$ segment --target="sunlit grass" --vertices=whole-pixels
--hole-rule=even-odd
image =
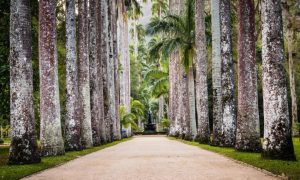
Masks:
[[[126,141],[130,140],[132,138],[128,138],[103,145],[83,150],[84,151],[66,152],[64,156],[44,157],[42,158],[42,162],[37,164],[23,165],[5,165],[7,164],[9,147],[8,146],[4,146],[0,147],[0,179],[9,180],[19,179],[21,178],[32,174],[52,167],[62,164],[66,162],[91,153],[94,152],[98,151],[105,148],[113,146]]]
[[[170,139],[175,140],[177,140],[186,144],[187,144],[199,147],[203,149],[218,153],[223,155],[234,159],[251,165],[268,171],[278,175],[284,175],[292,179],[300,179],[300,143],[299,138],[295,138],[293,141],[294,143],[294,147],[297,160],[298,161],[290,161],[274,160],[270,160],[262,159],[260,153],[253,153],[236,151],[234,148],[229,148],[217,147],[208,145],[200,144],[196,142],[192,142],[178,139],[170,137]]]

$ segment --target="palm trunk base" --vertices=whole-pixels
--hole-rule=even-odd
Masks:
[[[40,154],[38,150],[37,143],[35,138],[30,138],[30,136],[26,136],[25,134],[22,138],[14,137],[12,138],[9,156],[9,159],[8,164],[29,164],[40,163],[41,161]]]
[[[235,145],[235,149],[239,151],[252,152],[261,152],[261,146],[260,139],[254,138],[248,138],[250,139],[238,140],[236,141]]]
[[[264,146],[262,152],[262,157],[265,159],[269,159],[288,160],[296,160],[295,154],[294,153],[294,149],[292,139],[291,137],[281,142],[276,142],[272,143],[267,139],[264,140]]]
[[[207,135],[198,133],[198,134],[195,139],[195,141],[199,142],[201,144],[210,144],[211,143],[210,140],[210,135]]]
[[[57,147],[53,146],[54,147],[50,146],[52,147],[42,147],[41,150],[41,156],[47,157],[48,156],[55,156],[64,155],[65,153],[64,146],[55,146]]]

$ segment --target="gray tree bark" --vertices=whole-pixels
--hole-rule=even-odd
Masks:
[[[117,25],[118,18],[117,20],[118,12],[117,14],[118,10],[117,2],[118,1],[114,0],[112,2],[112,27],[113,47],[113,51],[114,71],[114,79],[115,93],[114,91],[115,97],[115,113],[116,117],[114,127],[115,125],[115,130],[114,134],[115,140],[120,140],[121,138],[120,121],[119,110],[120,96],[119,91],[120,93],[120,85],[119,64],[118,45],[118,23]]]
[[[231,13],[230,0],[220,0],[220,12],[221,34],[221,60],[222,68],[221,66],[222,76],[222,117],[222,146],[234,146],[235,142],[236,128],[236,102],[235,97],[234,74],[234,70],[232,50],[231,21]]]
[[[196,84],[195,86],[196,90],[196,98],[197,116],[198,126],[197,141],[207,144],[210,143],[210,136],[208,106],[208,98],[207,75],[207,63],[208,65],[207,56],[206,46],[205,23],[205,4],[203,0],[196,0],[195,2],[196,12],[195,17],[196,51],[196,55],[195,64],[196,74],[195,78]]]
[[[39,58],[40,80],[40,101],[41,123],[40,129],[41,131],[40,135],[41,147],[41,154],[44,156],[59,155],[64,154],[64,144],[62,136],[61,123],[59,93],[57,58],[56,35],[56,15],[55,11],[56,7],[56,0],[40,0],[39,3]]]
[[[101,80],[100,82],[101,75],[99,72],[99,62],[100,64],[99,55],[100,51],[99,46],[97,43],[99,43],[99,38],[100,34],[99,27],[99,13],[100,9],[99,4],[100,6],[99,1],[94,0],[90,0],[89,3],[90,12],[89,31],[89,58],[90,84],[91,106],[91,116],[92,132],[93,146],[97,146],[101,144],[101,133],[100,129],[101,117],[101,111],[100,92],[100,86]]]
[[[92,136],[91,117],[90,94],[90,89],[89,66],[89,58],[88,53],[89,55],[88,46],[88,13],[87,0],[79,0],[78,3],[78,40],[78,65],[79,73],[78,71],[79,85],[80,109],[82,128],[82,145],[87,148],[93,146]]]
[[[238,5],[238,18],[239,22],[238,27],[238,91],[238,110],[237,127],[236,142],[235,147],[237,150],[248,151],[260,151],[261,147],[260,142],[260,135],[259,114],[258,105],[257,82],[256,55],[256,49],[255,42],[256,44],[255,29],[255,14],[254,1],[244,0],[239,0]]]
[[[282,19],[281,0],[262,0],[262,46],[263,68],[263,84],[264,106],[264,139],[262,156],[265,158],[280,159],[289,159],[291,160],[295,159],[293,144],[291,136],[291,124],[289,120],[289,116],[287,94],[287,87],[286,76],[284,67],[283,28]]]
[[[38,163],[41,161],[40,156],[38,151],[36,130],[35,129],[35,121],[33,103],[33,90],[32,53],[31,46],[32,46],[31,23],[31,15],[30,0],[11,0],[10,13],[11,13],[10,18],[10,104],[11,112],[10,116],[11,134],[11,142],[9,154],[9,164],[23,164]],[[2,126],[1,124],[1,138],[2,136]]]
[[[104,35],[105,34],[101,33],[100,34],[97,38],[98,54],[97,52],[98,58],[98,67],[97,65],[98,70],[99,90],[99,100],[100,106],[99,104],[100,111],[99,109],[100,117],[100,125],[99,123],[100,129],[100,135],[101,143],[106,143],[107,141],[106,130],[107,132],[106,125],[104,110],[104,90],[103,92],[104,81],[103,76],[104,78],[103,67],[103,60],[102,62],[103,57],[106,57],[106,53],[105,55],[103,50],[102,43],[102,39]],[[103,1],[98,1],[99,5],[98,18],[99,21],[97,27],[98,25],[98,33],[101,32],[103,32],[104,29],[102,21],[103,21],[103,16],[102,18],[103,12],[102,14],[103,8]]]
[[[223,115],[222,108],[222,74],[221,69],[222,71],[221,56],[221,36],[220,15],[220,0],[212,0],[211,3],[211,7],[212,29],[212,66],[213,100],[213,134],[212,145],[217,145],[217,146],[222,144],[222,119]]]
[[[79,104],[78,100],[79,96],[78,89],[78,81],[77,50],[76,45],[77,47],[76,34],[76,25],[75,4],[75,0],[67,0],[66,3],[66,91],[67,89],[66,96],[66,108],[65,131],[65,146],[66,150],[82,150],[81,137],[81,122],[79,112],[78,113],[79,108]]]
[[[183,74],[178,72],[183,72],[184,74],[184,69],[180,70],[181,66],[180,61],[180,57],[179,52],[174,52],[171,56],[169,62],[170,65],[169,70],[170,89],[169,93],[169,101],[170,107],[169,111],[171,123],[170,130],[170,135],[172,135],[178,137],[183,137],[183,124],[184,114],[181,112],[185,112],[182,107],[183,105],[182,100],[183,96],[182,95],[183,91],[181,91],[181,81]],[[184,7],[184,1],[182,0],[170,0],[169,3],[170,13],[175,14],[179,14],[183,11]]]
[[[108,95],[108,105],[109,103],[108,115],[110,119],[110,121],[111,137],[112,141],[117,140],[118,135],[116,127],[116,123],[117,119],[116,114],[116,99],[115,92],[116,94],[115,79],[115,65],[114,44],[114,15],[115,15],[113,7],[114,5],[113,1],[108,0],[107,5],[108,3],[108,36],[109,58],[107,62],[107,75]]]

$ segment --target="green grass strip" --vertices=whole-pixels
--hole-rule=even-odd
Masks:
[[[0,179],[8,180],[12,180],[19,179],[46,169],[60,165],[69,161],[88,154],[107,148],[132,139],[133,138],[126,138],[128,139],[124,139],[96,147],[91,148],[80,151],[66,152],[65,155],[61,156],[46,157],[42,157],[42,162],[37,164],[21,165],[6,165],[8,154],[8,147],[0,147]],[[6,159],[5,162],[5,166],[3,163],[1,166],[1,159]]]
[[[300,179],[300,142],[298,138],[293,139],[296,157],[298,161],[290,161],[274,160],[270,160],[262,159],[260,153],[253,153],[236,151],[234,148],[230,148],[218,147],[208,145],[200,144],[197,142],[192,142],[174,138],[173,137],[169,137],[169,139],[174,140],[176,140],[186,144],[196,146],[203,149],[221,154],[227,157],[240,161],[259,168],[264,169],[277,175],[287,176],[290,179]]]

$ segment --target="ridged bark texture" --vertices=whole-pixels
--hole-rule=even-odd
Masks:
[[[31,46],[32,46],[31,23],[31,15],[30,0],[11,0],[10,13],[11,11],[10,20],[10,106],[11,112],[10,116],[11,134],[11,143],[9,153],[9,164],[24,164],[39,163],[41,160],[37,145],[37,137],[35,127],[35,121],[33,103],[33,90],[32,53]],[[2,134],[2,125],[1,127],[1,136]]]
[[[81,137],[81,122],[79,112],[79,104],[78,100],[79,96],[78,89],[78,75],[77,56],[76,25],[75,4],[75,0],[67,0],[66,3],[66,92],[66,108],[65,131],[65,146],[66,150],[82,150]]]
[[[221,69],[222,71],[221,62],[221,42],[220,9],[220,0],[212,0],[211,2],[211,6],[212,28],[212,73],[213,95],[213,134],[212,145],[216,145],[218,146],[222,144],[222,119],[223,115],[222,110],[222,74]]]
[[[260,135],[259,114],[258,105],[257,82],[256,55],[256,51],[255,22],[255,16],[254,1],[244,0],[239,0],[238,5],[238,62],[238,108],[237,127],[236,142],[235,147],[237,150],[248,151],[260,151],[261,147],[260,142]]]
[[[220,0],[220,12],[221,34],[221,46],[222,82],[222,138],[222,146],[234,146],[235,142],[236,128],[236,106],[234,80],[234,70],[232,50],[231,21],[231,15],[230,0]]]
[[[206,46],[205,23],[205,14],[204,10],[205,8],[205,4],[203,0],[195,0],[196,5],[195,18],[196,50],[195,68],[196,70],[195,82],[196,82],[195,86],[196,90],[196,102],[197,116],[198,126],[197,141],[207,144],[210,143],[209,115],[208,112],[208,97],[207,74],[207,63],[208,65],[207,56]]]
[[[262,0],[262,47],[263,69],[263,80],[264,114],[264,139],[262,156],[266,158],[277,159],[295,159],[293,144],[291,136],[291,124],[289,118],[289,113],[287,95],[287,87],[286,76],[284,67],[283,28],[282,19],[281,0]]]
[[[97,146],[101,144],[101,134],[100,130],[101,114],[101,105],[99,95],[100,97],[100,81],[101,75],[99,72],[99,62],[100,64],[99,55],[100,51],[99,46],[97,43],[99,43],[99,39],[100,33],[98,25],[99,21],[99,16],[98,14],[100,10],[99,3],[99,1],[94,0],[90,0],[89,5],[90,10],[89,31],[89,57],[90,65],[89,63],[90,79],[90,84],[91,106],[91,116],[92,132],[93,146]]]
[[[60,106],[59,95],[58,72],[57,56],[56,35],[56,15],[55,11],[56,7],[56,0],[40,0],[39,3],[39,58],[40,80],[40,102],[41,124],[40,128],[41,132],[40,134],[41,148],[41,154],[44,156],[59,155],[64,154],[64,144],[62,136],[61,125]]]
[[[85,147],[90,147],[93,145],[92,138],[91,115],[90,96],[90,85],[89,70],[89,66],[88,35],[88,13],[87,0],[78,0],[78,37],[78,65],[79,73],[78,71],[79,85],[80,109],[82,129],[82,145]]]

